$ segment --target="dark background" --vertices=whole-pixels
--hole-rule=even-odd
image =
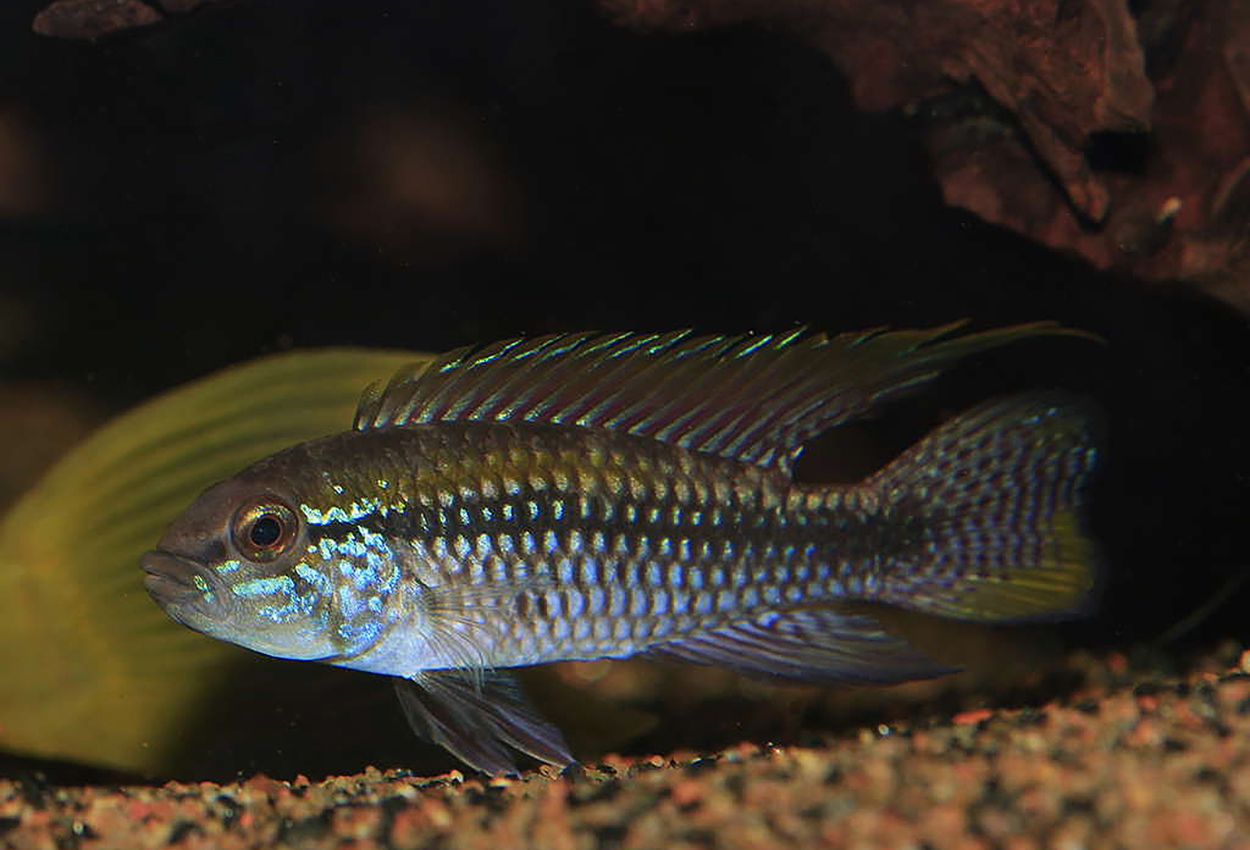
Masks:
[[[4,3],[0,23],[0,186],[0,371],[6,381],[52,379],[106,409],[117,409],[216,368],[269,351],[338,344],[439,350],[514,334],[585,328],[771,330],[802,324],[833,332],[877,325],[929,326],[968,316],[979,327],[1048,317],[1099,334],[1108,342],[1038,341],[968,362],[886,426],[901,442],[934,416],[1000,390],[1055,386],[1093,398],[1105,413],[1106,461],[1091,493],[1093,527],[1104,548],[1109,580],[1101,613],[1061,632],[1073,646],[1128,648],[1152,640],[1245,571],[1241,531],[1249,502],[1244,409],[1246,329],[1242,318],[1183,289],[1112,278],[943,206],[927,171],[919,118],[854,112],[844,83],[823,55],[761,28],[738,28],[687,35],[646,35],[615,27],[586,0],[528,4],[506,0],[375,2],[256,1],[233,4],[96,44],[42,39],[28,30],[39,3]],[[1168,648],[1177,655],[1244,633],[1241,593]]]

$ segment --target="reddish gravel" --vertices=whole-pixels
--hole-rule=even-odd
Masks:
[[[119,847],[502,848],[525,846],[560,848],[773,848],[781,846],[932,848],[1250,848],[1250,652],[1225,651],[1181,678],[1131,673],[1119,654],[1088,664],[1086,687],[1061,699],[1030,708],[971,709],[923,726],[889,725],[832,738],[820,748],[769,748],[745,744],[703,757],[689,751],[637,759],[609,757],[595,767],[536,771],[519,780],[466,778],[458,772],[428,779],[370,768],[359,776],[285,782],[257,776],[238,784],[170,783],[160,786],[62,788],[0,779],[0,839],[13,848]]]

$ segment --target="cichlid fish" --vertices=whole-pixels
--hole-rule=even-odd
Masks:
[[[949,670],[882,629],[861,603],[880,604],[983,623],[1070,615],[1087,605],[1095,583],[1094,548],[1079,528],[1080,492],[1097,458],[1086,417],[1078,405],[1057,396],[1019,396],[987,402],[941,426],[866,481],[839,486],[795,484],[789,472],[805,441],[928,381],[959,357],[1038,335],[1081,335],[1046,322],[949,338],[956,325],[919,331],[723,336],[569,333],[460,350],[364,391],[351,431],[289,447],[204,492],[142,560],[146,589],[173,619],[202,633],[274,656],[310,660],[394,676],[402,706],[414,728],[484,773],[514,773],[510,747],[557,766],[574,761],[560,732],[529,706],[506,669],[545,662],[638,656],[726,666],[746,674],[810,682],[895,682],[938,675]]]

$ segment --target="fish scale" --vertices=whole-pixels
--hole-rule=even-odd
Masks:
[[[862,482],[838,486],[799,486],[790,471],[804,441],[931,380],[958,357],[1037,335],[1081,336],[1046,322],[950,337],[956,326],[914,331],[695,337],[686,332],[557,334],[463,350],[365,389],[350,430],[281,451],[207,490],[142,560],[147,590],[174,619],[207,634],[267,653],[394,676],[401,705],[415,729],[487,773],[515,772],[509,747],[561,766],[573,759],[560,733],[527,704],[507,668],[553,661],[636,656],[724,666],[748,675],[812,682],[896,682],[948,672],[850,603],[868,601],[982,623],[1068,615],[1087,606],[1094,587],[1096,554],[1080,528],[1079,495],[1097,456],[1084,405],[1052,394],[990,400],[949,421]]]
[[[493,636],[484,658],[492,667],[531,664],[557,659],[629,655],[655,641],[714,626],[796,598],[817,601],[835,596],[839,585],[831,575],[854,576],[856,564],[844,563],[836,570],[817,558],[834,556],[827,531],[865,520],[843,493],[792,493],[788,482],[753,467],[718,458],[703,458],[654,442],[544,426],[469,423],[455,427],[421,427],[374,434],[401,463],[369,477],[399,484],[373,491],[374,499],[390,498],[388,514],[397,520],[371,526],[422,557],[406,565],[423,585],[434,588],[491,586],[506,598],[490,600],[490,613],[511,627]],[[353,435],[354,451],[369,451],[366,435]],[[418,470],[417,475],[397,476],[396,469]],[[453,657],[429,661],[454,667]],[[585,625],[572,625],[573,609]],[[358,520],[370,527],[372,513]]]

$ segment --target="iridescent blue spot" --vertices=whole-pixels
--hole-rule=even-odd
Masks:
[[[604,588],[598,584],[594,584],[589,586],[588,590],[589,594],[587,600],[588,613],[592,616],[601,615],[604,610],[606,601]]]
[[[623,533],[618,533],[613,540],[612,550],[614,554],[625,556],[630,555],[630,549],[629,538]],[[640,539],[641,544],[640,551],[645,552],[647,548],[647,540],[645,536]]]
[[[608,613],[611,617],[616,618],[623,616],[626,609],[626,589],[618,587],[608,588]]]
[[[669,609],[669,594],[662,590],[653,593],[652,600],[653,609],[652,612],[655,615],[663,615],[668,613]]]
[[[349,533],[343,540],[339,542],[337,548],[339,553],[344,556],[349,558],[360,559],[365,557],[367,551],[363,543],[353,534]]]
[[[360,613],[362,606],[362,602],[358,594],[350,587],[343,586],[339,588],[337,599],[340,614],[343,619],[350,620],[354,618]]]
[[[657,587],[662,585],[662,572],[658,564],[651,562],[646,565],[645,574],[645,582],[652,587]]]
[[[222,562],[214,567],[215,571],[221,575],[227,575],[233,573],[239,569],[242,563],[238,560],[232,559]]]
[[[647,614],[649,603],[649,599],[647,594],[644,589],[635,587],[630,592],[630,613],[632,617],[641,617]]]
[[[317,592],[332,593],[332,582],[328,577],[304,563],[300,563],[295,566],[294,570],[297,576],[312,586]]]
[[[375,642],[381,633],[382,624],[377,618],[369,618],[359,624],[341,623],[337,630],[339,637],[353,646],[366,646]]]
[[[387,541],[384,535],[371,531],[366,526],[357,525],[356,530],[360,535],[365,544],[374,550],[387,551]]]
[[[335,522],[352,522],[370,514],[379,506],[381,500],[375,499],[363,499],[359,502],[353,502],[346,511],[338,506],[333,506],[325,510],[319,510],[305,504],[299,506],[307,522],[312,525],[323,525]]]
[[[277,593],[290,594],[294,588],[294,581],[290,576],[283,575],[279,576],[252,579],[235,585],[231,589],[235,595],[246,597],[265,595]]]

